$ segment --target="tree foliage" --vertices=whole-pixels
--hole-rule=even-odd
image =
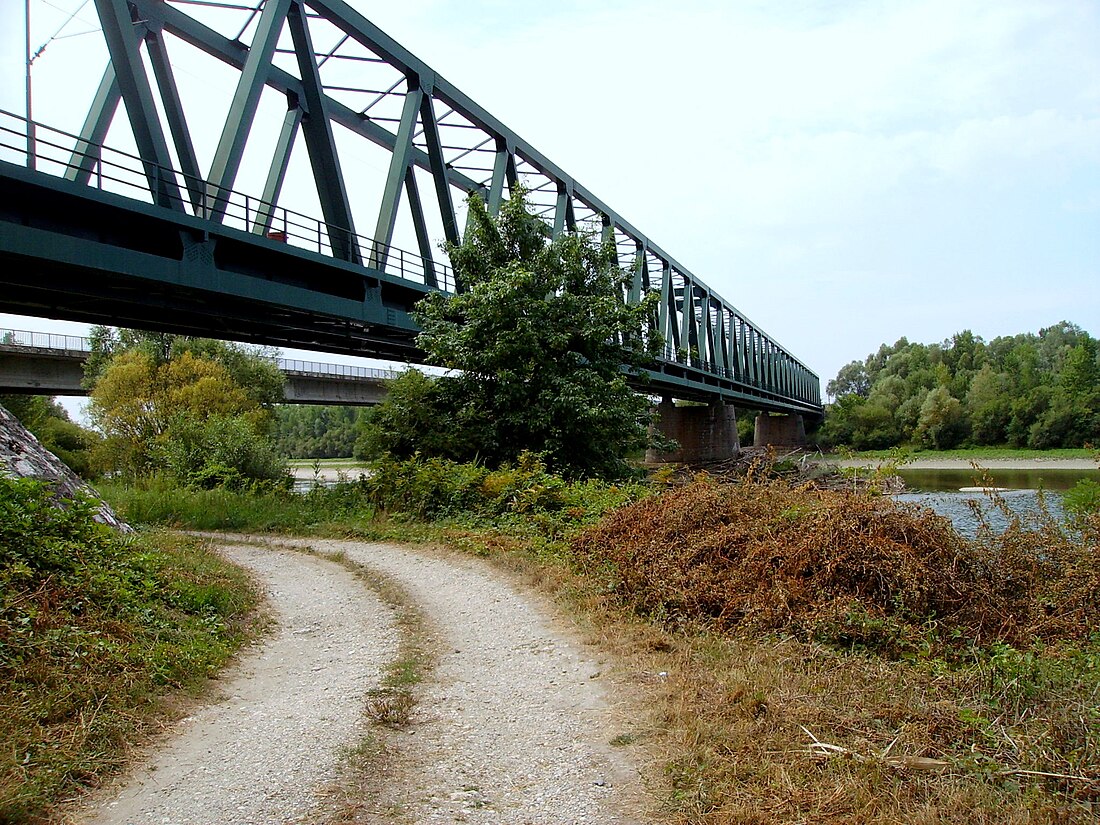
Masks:
[[[363,412],[361,408],[341,406],[295,405],[283,404],[276,408],[272,433],[277,449],[292,458],[334,458],[352,456],[358,434],[359,422]]]
[[[419,450],[463,460],[476,458],[494,466],[513,461],[525,450],[543,455],[550,470],[570,476],[618,476],[627,472],[626,456],[648,444],[649,403],[628,388],[626,371],[640,367],[661,342],[645,334],[656,296],[630,306],[623,299],[629,278],[619,269],[614,247],[581,234],[567,234],[550,241],[545,224],[530,213],[522,192],[503,204],[499,218],[491,217],[479,197],[470,198],[470,224],[463,243],[447,249],[464,290],[456,295],[431,294],[419,303],[413,315],[423,330],[417,341],[433,363],[453,371],[443,379],[408,376],[391,388],[389,399],[370,416],[364,442],[400,455]],[[411,433],[398,408],[424,422],[424,428]]]
[[[186,343],[148,339],[95,364],[98,373],[91,391],[90,418],[104,437],[99,459],[104,470],[134,477],[166,472],[187,484],[207,487],[223,485],[239,486],[254,480],[280,481],[286,476],[285,461],[279,457],[267,435],[271,414],[269,407],[272,387],[265,383],[265,377],[278,370],[270,360],[230,346],[209,346],[204,342],[186,339]]]
[[[157,366],[176,360],[185,354],[220,364],[228,373],[234,383],[262,409],[271,410],[284,399],[285,377],[276,363],[277,351],[270,348],[251,348],[230,342],[187,336],[102,326],[96,326],[90,331],[91,352],[85,364],[84,385],[91,391],[116,356],[133,350],[144,354]]]
[[[925,345],[902,339],[842,368],[827,390],[837,399],[828,408],[820,438],[828,445],[844,444],[860,449],[882,448],[908,443],[942,450],[965,443],[1039,448],[1076,447],[1100,441],[1100,349],[1096,340],[1078,326],[1065,322],[1032,333],[997,338],[988,343],[966,330],[941,343]]]

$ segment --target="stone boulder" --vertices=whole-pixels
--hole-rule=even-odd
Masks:
[[[125,533],[133,532],[132,528],[116,516],[110,506],[99,497],[97,493],[58,458],[42,446],[35,436],[31,433],[8,411],[0,405],[0,473],[18,478],[30,478],[48,482],[61,502],[82,493],[100,503],[95,519]]]

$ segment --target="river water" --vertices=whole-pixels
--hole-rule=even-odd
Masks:
[[[949,518],[960,533],[972,537],[978,529],[979,517],[975,507],[994,529],[1004,529],[1008,522],[1008,517],[988,493],[976,492],[961,492],[959,488],[983,486],[983,482],[974,470],[917,470],[902,468],[899,473],[906,483],[908,492],[895,496],[897,500],[919,504]],[[1090,478],[1100,481],[1100,471],[1094,470],[999,470],[989,471],[993,486],[1005,489],[994,495],[1009,511],[1023,517],[1038,516],[1044,508],[1057,519],[1062,519],[1061,493],[1074,485],[1079,479]]]

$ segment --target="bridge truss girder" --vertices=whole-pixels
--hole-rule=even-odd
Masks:
[[[242,225],[213,230],[218,238],[249,232],[261,246],[276,226],[290,155],[300,135],[307,150],[323,218],[317,229],[328,237],[316,247],[338,262],[365,268],[368,295],[392,263],[394,227],[401,209],[410,219],[422,262],[415,290],[453,287],[435,259],[432,242],[461,240],[456,201],[477,193],[495,214],[505,196],[523,184],[534,211],[546,220],[550,233],[592,231],[615,243],[622,268],[633,273],[622,300],[639,301],[647,291],[661,294],[650,331],[666,341],[666,355],[652,371],[653,391],[683,397],[718,397],[764,408],[815,413],[821,411],[818,376],[664,250],[522,138],[342,0],[228,0],[214,5],[239,8],[239,30],[202,19],[201,6],[182,0],[95,0],[111,58],[64,174],[72,183],[91,184],[101,162],[101,146],[122,104],[144,168],[151,202],[179,213],[175,222],[233,223],[228,204],[255,125],[258,102],[267,89],[285,96],[287,107],[256,210]],[[168,40],[173,49],[186,46],[211,56],[237,71],[237,84],[216,148],[204,174],[168,57]],[[374,214],[372,239],[356,235],[350,191],[334,126],[389,152],[389,163]],[[442,238],[434,237],[429,218],[442,229]],[[432,183],[422,192],[417,177]]]

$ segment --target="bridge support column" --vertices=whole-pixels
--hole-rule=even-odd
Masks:
[[[754,425],[754,447],[779,446],[802,447],[808,445],[803,417],[797,414],[771,415],[767,413],[762,413],[755,418]]]
[[[737,431],[735,410],[733,406],[715,402],[707,406],[676,407],[670,398],[664,398],[657,409],[658,418],[655,426],[660,433],[677,441],[680,447],[676,450],[668,453],[650,449],[645,456],[648,463],[673,463],[700,464],[720,461],[736,456],[740,450]]]

